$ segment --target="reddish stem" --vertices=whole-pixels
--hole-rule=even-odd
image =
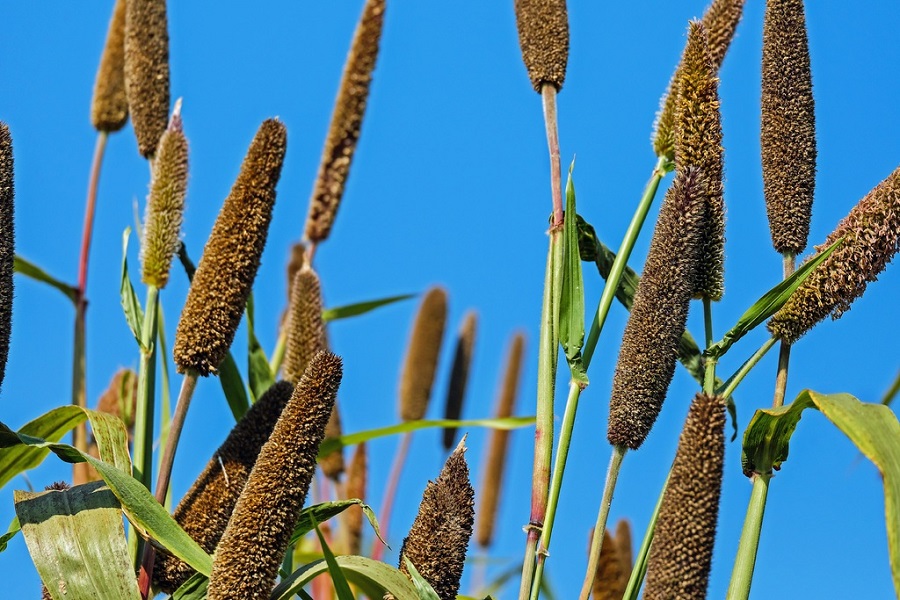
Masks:
[[[409,450],[412,432],[405,432],[397,449],[382,503],[382,509],[379,519],[379,525],[383,538],[388,539],[389,523],[400,478]],[[373,547],[371,555],[374,560],[382,560],[385,546],[377,538],[373,543]]]

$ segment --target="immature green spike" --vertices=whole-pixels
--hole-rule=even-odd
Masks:
[[[360,133],[373,73],[376,63],[383,24],[386,0],[367,0],[359,23],[357,27],[345,67],[309,208],[304,234],[308,240],[315,243],[323,241],[329,236],[339,207]]]
[[[768,328],[775,337],[792,344],[828,315],[836,319],[849,309],[852,302],[864,293],[869,282],[874,282],[900,248],[900,166],[891,175],[872,190],[857,204],[820,246],[815,247],[820,253],[840,238],[844,240],[831,255],[813,271],[769,322]]]
[[[283,411],[268,441],[262,448],[215,553],[208,591],[209,600],[239,599],[244,600],[267,600],[272,590],[290,538],[301,512],[316,466],[316,457],[341,379],[342,369],[340,358],[327,352],[321,352],[313,358]]]
[[[679,340],[685,328],[690,300],[696,287],[706,228],[706,186],[701,173],[692,167],[678,174],[662,205],[644,269],[625,330],[615,371],[610,404],[608,439],[611,444],[636,449],[643,443],[660,411],[673,375]]]
[[[122,128],[127,121],[128,115],[128,104],[125,83],[125,38],[126,0],[116,0],[110,22],[106,40],[95,82],[91,106],[91,123],[98,131],[113,132]]]
[[[288,335],[283,364],[283,375],[286,380],[296,383],[302,376],[308,363],[315,354],[327,348],[324,322],[322,318],[323,305],[320,280],[316,272],[310,266],[305,266],[296,273],[293,282],[287,323],[286,323]]]
[[[444,418],[448,420],[457,420],[461,417],[472,356],[474,348],[477,324],[477,313],[470,311],[465,315],[463,324],[458,335],[447,393]],[[445,451],[449,451],[453,446],[456,436],[457,428],[444,428],[442,442]]]
[[[474,491],[470,483],[468,467],[464,455],[466,449],[463,440],[447,460],[438,478],[427,484],[417,515],[410,530],[401,547],[399,569],[408,576],[408,570],[403,559],[408,558],[422,577],[430,584],[441,600],[455,600],[457,595],[463,570],[469,540],[472,534],[474,518]]]
[[[558,92],[562,88],[566,74],[569,46],[569,29],[566,0],[515,0],[515,11],[520,47],[525,65],[535,90],[540,94],[543,84],[548,83],[554,85]]]
[[[717,301],[722,298],[724,287],[724,245],[725,211],[723,193],[723,159],[722,134],[718,82],[710,55],[706,32],[702,22],[692,21],[689,26],[688,39],[681,65],[676,113],[675,142],[675,167],[677,171],[682,171],[689,166],[697,167],[702,172],[707,186],[706,203],[707,228],[697,288],[694,296]]]
[[[233,428],[193,485],[175,509],[174,518],[185,531],[207,552],[212,553],[221,539],[242,490],[263,446],[269,438],[281,413],[295,391],[292,383],[282,381],[273,385],[250,408]],[[168,594],[172,593],[195,572],[189,565],[170,555],[158,554],[153,574],[155,587]]]
[[[125,38],[124,46],[125,58],[124,68],[127,99],[140,154],[148,158],[153,155],[167,126],[170,100],[169,83],[169,46],[165,0],[126,0]]]
[[[704,600],[706,596],[715,538],[723,473],[725,442],[725,403],[722,397],[698,394],[691,406],[683,429],[662,502],[648,561],[644,600],[668,600],[673,598]]]
[[[0,386],[4,378],[9,349],[11,329],[14,290],[13,281],[15,250],[14,213],[14,165],[12,139],[7,125],[0,121]]]
[[[445,326],[447,309],[447,294],[442,288],[436,287],[429,290],[421,304],[415,320],[401,377],[400,388],[400,416],[403,421],[421,420],[426,413],[435,376]]]
[[[228,352],[251,290],[264,248],[276,194],[275,189],[281,170],[286,148],[286,129],[280,121],[271,118],[261,125],[242,164],[240,173],[218,216],[193,279],[176,332],[173,354],[179,373],[192,370],[205,377],[215,371]]]
[[[807,245],[814,193],[817,151],[815,133],[815,115],[810,62],[803,0],[767,0],[763,36],[761,122],[761,147],[764,189],[768,218],[774,247],[779,253],[796,255],[803,251]]]
[[[184,134],[180,116],[176,113],[172,117],[169,127],[160,139],[153,166],[141,248],[142,276],[143,283],[162,289],[166,286],[173,257],[180,243],[180,234],[184,210],[188,173],[188,143]]]
[[[365,501],[367,493],[367,451],[365,442],[361,442],[357,447],[353,455],[348,472],[346,491],[347,498],[356,498]],[[348,542],[347,555],[360,555],[362,550],[363,512],[360,506],[350,506],[345,513],[344,524],[347,529],[347,538]]]

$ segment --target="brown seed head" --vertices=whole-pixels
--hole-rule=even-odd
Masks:
[[[474,518],[474,491],[470,483],[468,467],[464,455],[466,449],[463,440],[447,460],[438,478],[427,484],[417,515],[400,551],[400,571],[409,575],[403,557],[408,558],[422,577],[429,582],[441,600],[455,600],[463,570],[469,539],[472,534]]]
[[[696,287],[706,225],[705,199],[706,187],[701,173],[692,167],[678,174],[662,205],[644,269],[625,330],[615,372],[610,404],[608,439],[611,444],[636,449],[643,443],[660,411],[673,375],[679,340],[685,328],[690,300]]]
[[[725,444],[724,440],[725,410],[724,400],[720,397],[698,394],[690,408],[680,440],[660,509],[655,535],[650,551],[644,595],[644,600],[658,600],[674,598],[705,599],[715,537],[723,472]]]
[[[776,337],[789,343],[794,343],[815,325],[831,314],[834,320],[850,309],[851,303],[865,292],[868,282],[874,282],[900,248],[900,167],[872,190],[857,204],[820,246],[815,247],[820,252],[842,237],[844,241],[825,261],[814,270],[769,322],[769,330]]]
[[[283,375],[286,380],[296,383],[302,376],[308,363],[317,352],[327,349],[324,323],[322,317],[322,300],[320,279],[314,270],[308,266],[299,270],[293,280],[287,325],[288,334],[283,365]]]
[[[180,373],[191,369],[204,376],[215,370],[227,353],[239,323],[257,271],[265,244],[275,198],[275,187],[279,177],[286,149],[286,130],[281,122],[271,119],[263,123],[250,146],[237,179],[218,216],[193,279],[177,329],[173,354]]]
[[[14,211],[14,165],[12,139],[7,125],[0,121],[0,386],[3,382],[9,350],[14,292],[13,281],[15,250]]]
[[[515,10],[520,46],[524,62],[535,90],[540,94],[543,83],[553,84],[558,91],[562,88],[566,73],[569,45],[569,29],[566,4],[566,0],[515,0]]]
[[[303,243],[295,243],[291,248],[291,254],[286,268],[287,278],[287,286],[288,302],[290,302],[294,279],[299,270],[306,264],[306,249]]]
[[[325,475],[333,481],[338,482],[345,469],[343,449],[339,448],[319,459],[319,465]],[[339,404],[336,400],[325,429],[325,440],[336,439],[342,437],[342,428],[339,408]]]
[[[477,313],[471,311],[466,314],[457,339],[445,406],[445,420],[457,420],[461,417],[471,361],[473,353],[477,326]],[[443,429],[443,447],[447,452],[452,448],[456,437],[457,427]]]
[[[413,328],[401,378],[400,389],[400,416],[403,421],[421,420],[426,413],[437,366],[445,325],[447,309],[447,294],[442,288],[436,287],[428,291],[420,306]]]
[[[615,537],[616,543],[623,566],[623,572],[625,576],[626,587],[631,572],[633,563],[632,540],[631,530],[629,522],[625,519],[621,519],[617,522]]]
[[[180,115],[176,113],[172,117],[169,127],[160,139],[153,166],[141,248],[142,280],[146,285],[153,285],[162,290],[167,283],[172,260],[180,242],[179,238],[183,216],[188,174],[188,143],[183,131]]]
[[[617,541],[606,529],[602,542],[600,555],[592,591],[593,600],[621,600],[624,594],[627,583],[628,574],[623,571],[623,564],[621,560]]]
[[[365,501],[367,492],[367,452],[365,442],[358,444],[349,467],[346,489],[347,498],[356,498]],[[352,506],[345,511],[344,524],[347,529],[347,538],[348,542],[347,555],[360,555],[362,548],[363,518],[363,512],[360,506]]]
[[[478,508],[478,518],[476,540],[483,549],[489,547],[493,540],[497,514],[507,458],[510,430],[492,429],[485,461]],[[521,372],[524,343],[524,335],[518,332],[513,339],[510,347],[501,389],[496,402],[495,418],[505,418],[513,414]]]
[[[125,83],[125,38],[126,0],[116,0],[109,26],[106,40],[95,82],[91,107],[91,123],[98,131],[113,132],[122,128],[127,121],[128,115],[128,104]]]
[[[761,121],[761,147],[764,189],[768,217],[774,248],[781,253],[799,254],[806,248],[815,186],[816,157],[815,118],[810,63],[803,0],[767,0],[763,36]]]
[[[224,532],[235,506],[262,447],[268,439],[277,421],[294,390],[292,383],[282,381],[273,385],[250,408],[233,428],[193,485],[175,509],[174,518],[189,535],[207,552],[213,553]],[[165,593],[171,594],[195,572],[191,567],[177,558],[158,553],[154,570],[154,586]]]
[[[127,0],[124,49],[125,55],[124,69],[127,98],[139,150],[142,156],[151,157],[156,150],[160,139],[167,126],[170,96],[169,87],[169,46],[165,0]]]
[[[208,591],[209,600],[240,598],[248,600],[266,600],[272,590],[290,538],[304,503],[315,471],[316,457],[341,379],[342,369],[340,358],[328,352],[320,352],[312,360],[277,422],[269,440],[262,448],[215,553]]]
[[[706,298],[716,301],[722,298],[724,287],[724,234],[725,214],[723,192],[723,159],[722,136],[718,82],[709,52],[706,32],[702,23],[698,21],[692,21],[689,26],[688,41],[684,54],[680,71],[678,100],[676,112],[675,147],[675,169],[681,171],[690,166],[697,167],[703,173],[707,188],[706,200],[707,226],[700,272],[695,297]]]
[[[113,376],[107,388],[100,397],[97,404],[97,410],[120,418],[129,432],[129,436],[133,435],[135,413],[138,390],[138,375],[133,369],[121,368]]]
[[[349,174],[351,163],[360,134],[373,73],[376,63],[383,23],[386,0],[367,0],[357,27],[345,67],[310,204],[305,227],[305,237],[316,244],[327,239],[334,222]]]

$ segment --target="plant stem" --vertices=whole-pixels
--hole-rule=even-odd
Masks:
[[[184,376],[176,407],[170,427],[165,447],[163,452],[158,475],[155,496],[160,503],[164,503],[169,484],[174,458],[185,419],[197,381],[198,373],[189,369]]]
[[[705,362],[703,389],[704,393],[709,394],[714,394],[716,385],[716,376],[715,372],[717,360],[713,358],[708,357]],[[704,312],[705,346],[707,349],[714,343],[711,302],[707,296],[702,298]]]
[[[553,212],[551,231],[561,230],[563,225],[563,203],[561,173],[557,110],[556,100],[557,90],[553,84],[543,84],[541,91],[543,110],[550,161],[550,177]]]
[[[642,543],[638,551],[633,569],[623,596],[623,600],[636,600],[637,596],[646,574],[650,547],[653,539],[661,505],[665,494],[669,478],[671,474],[671,469],[665,481],[647,527]]]
[[[379,517],[379,523],[383,537],[387,538],[394,500],[399,486],[400,477],[408,455],[412,436],[412,432],[406,432],[401,439],[396,452],[387,485],[383,496],[381,513]],[[380,540],[374,539],[371,556],[375,560],[381,560],[384,553],[384,545]]]
[[[150,284],[147,288],[144,319],[141,334],[141,354],[138,381],[138,395],[136,403],[134,453],[134,461],[135,477],[150,490],[152,482],[152,448],[154,440],[155,392],[156,349],[157,316],[158,312],[158,288]]]
[[[731,396],[742,380],[762,358],[778,341],[774,338],[769,338],[725,383],[716,392],[726,399]]]
[[[779,407],[783,405],[786,392],[790,354],[790,344],[783,341],[781,342],[773,402],[773,407]],[[785,253],[783,256],[783,278],[786,279],[795,271],[795,256],[791,253]]]
[[[726,598],[730,600],[746,600],[749,596],[765,508],[769,480],[772,476],[768,474],[756,474],[753,481],[753,486],[732,575]]]
[[[583,585],[580,596],[581,600],[590,600],[594,581],[599,561],[602,544],[614,491],[623,458],[627,450],[626,446],[618,446],[613,447],[604,489],[592,538],[587,568]]]

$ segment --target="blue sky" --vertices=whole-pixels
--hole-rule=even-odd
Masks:
[[[449,335],[456,331],[466,310],[476,309],[481,317],[465,415],[478,418],[490,413],[508,340],[520,328],[529,340],[518,414],[534,412],[537,337],[550,202],[541,107],[520,59],[511,2],[460,1],[452,4],[388,2],[382,47],[361,140],[335,230],[315,256],[328,306],[445,286],[450,293]],[[258,124],[277,115],[288,127],[288,150],[270,236],[255,290],[259,336],[269,350],[286,297],[284,269],[290,244],[299,239],[346,51],[362,4],[361,0],[323,3],[275,1],[171,4],[172,98],[184,97],[183,117],[192,152],[184,241],[196,259]],[[74,282],[88,170],[95,137],[88,118],[91,89],[113,2],[78,4],[58,1],[2,4],[0,45],[0,119],[9,124],[15,142],[17,251],[53,274]],[[570,0],[571,46],[567,82],[558,99],[563,163],[578,155],[575,176],[579,210],[607,244],[616,248],[655,161],[648,141],[655,111],[683,46],[688,19],[702,14],[706,1],[601,3]],[[820,414],[808,413],[800,423],[788,461],[772,482],[752,598],[887,598],[892,596],[880,475]],[[820,243],[852,205],[900,164],[895,105],[900,83],[892,74],[900,60],[889,3],[808,3],[807,12],[816,102],[819,163],[810,242]],[[750,2],[720,76],[726,167],[726,296],[713,312],[717,333],[730,326],[752,301],[780,279],[781,259],[771,248],[762,193],[759,151],[759,74],[763,2]],[[111,138],[102,178],[89,280],[88,395],[93,403],[118,366],[138,367],[138,351],[121,314],[118,295],[122,229],[134,223],[135,202],[143,208],[148,174],[129,127]],[[850,394],[877,402],[899,369],[894,311],[900,292],[900,270],[891,266],[840,321],[823,323],[794,347],[788,398],[805,388]],[[583,576],[588,530],[593,526],[609,452],[604,434],[611,377],[627,313],[615,305],[589,372],[592,383],[582,401],[547,572],[561,599],[574,596]],[[12,347],[0,401],[0,420],[14,427],[70,400],[72,309],[57,291],[17,278]],[[397,379],[416,303],[408,302],[330,327],[334,350],[344,357],[346,374],[340,391],[347,432],[395,423]],[[644,447],[626,458],[610,519],[628,518],[640,537],[665,477],[695,383],[679,368],[660,419]],[[222,440],[232,420],[216,381],[199,384],[175,467],[174,493],[180,497]],[[724,596],[751,486],[740,473],[740,445],[728,444],[723,500],[709,598]],[[528,512],[532,435],[516,432],[495,557],[520,561]],[[413,439],[413,467],[402,481],[391,538],[396,552],[427,480],[435,477],[444,459],[437,431],[424,431]],[[775,367],[774,351],[735,393],[741,431],[757,408],[770,405]],[[39,583],[20,538],[0,558],[11,597],[37,596]],[[371,502],[377,506],[397,439],[372,444]],[[187,284],[177,275],[162,296],[168,330],[173,331]],[[727,376],[766,339],[760,330],[732,349],[719,368]],[[52,458],[28,476],[36,489],[68,475],[69,467]],[[447,336],[430,416],[441,414],[452,349]],[[477,487],[486,432],[471,430],[468,456]],[[28,484],[19,477],[0,492],[0,524],[13,518],[11,490]],[[587,306],[595,306],[602,286],[589,264],[585,266]],[[648,248],[649,228],[639,241],[631,264],[638,268]],[[688,327],[701,331],[700,306],[694,306]],[[247,338],[240,331],[234,347],[243,348]],[[135,239],[128,258],[138,264]]]

